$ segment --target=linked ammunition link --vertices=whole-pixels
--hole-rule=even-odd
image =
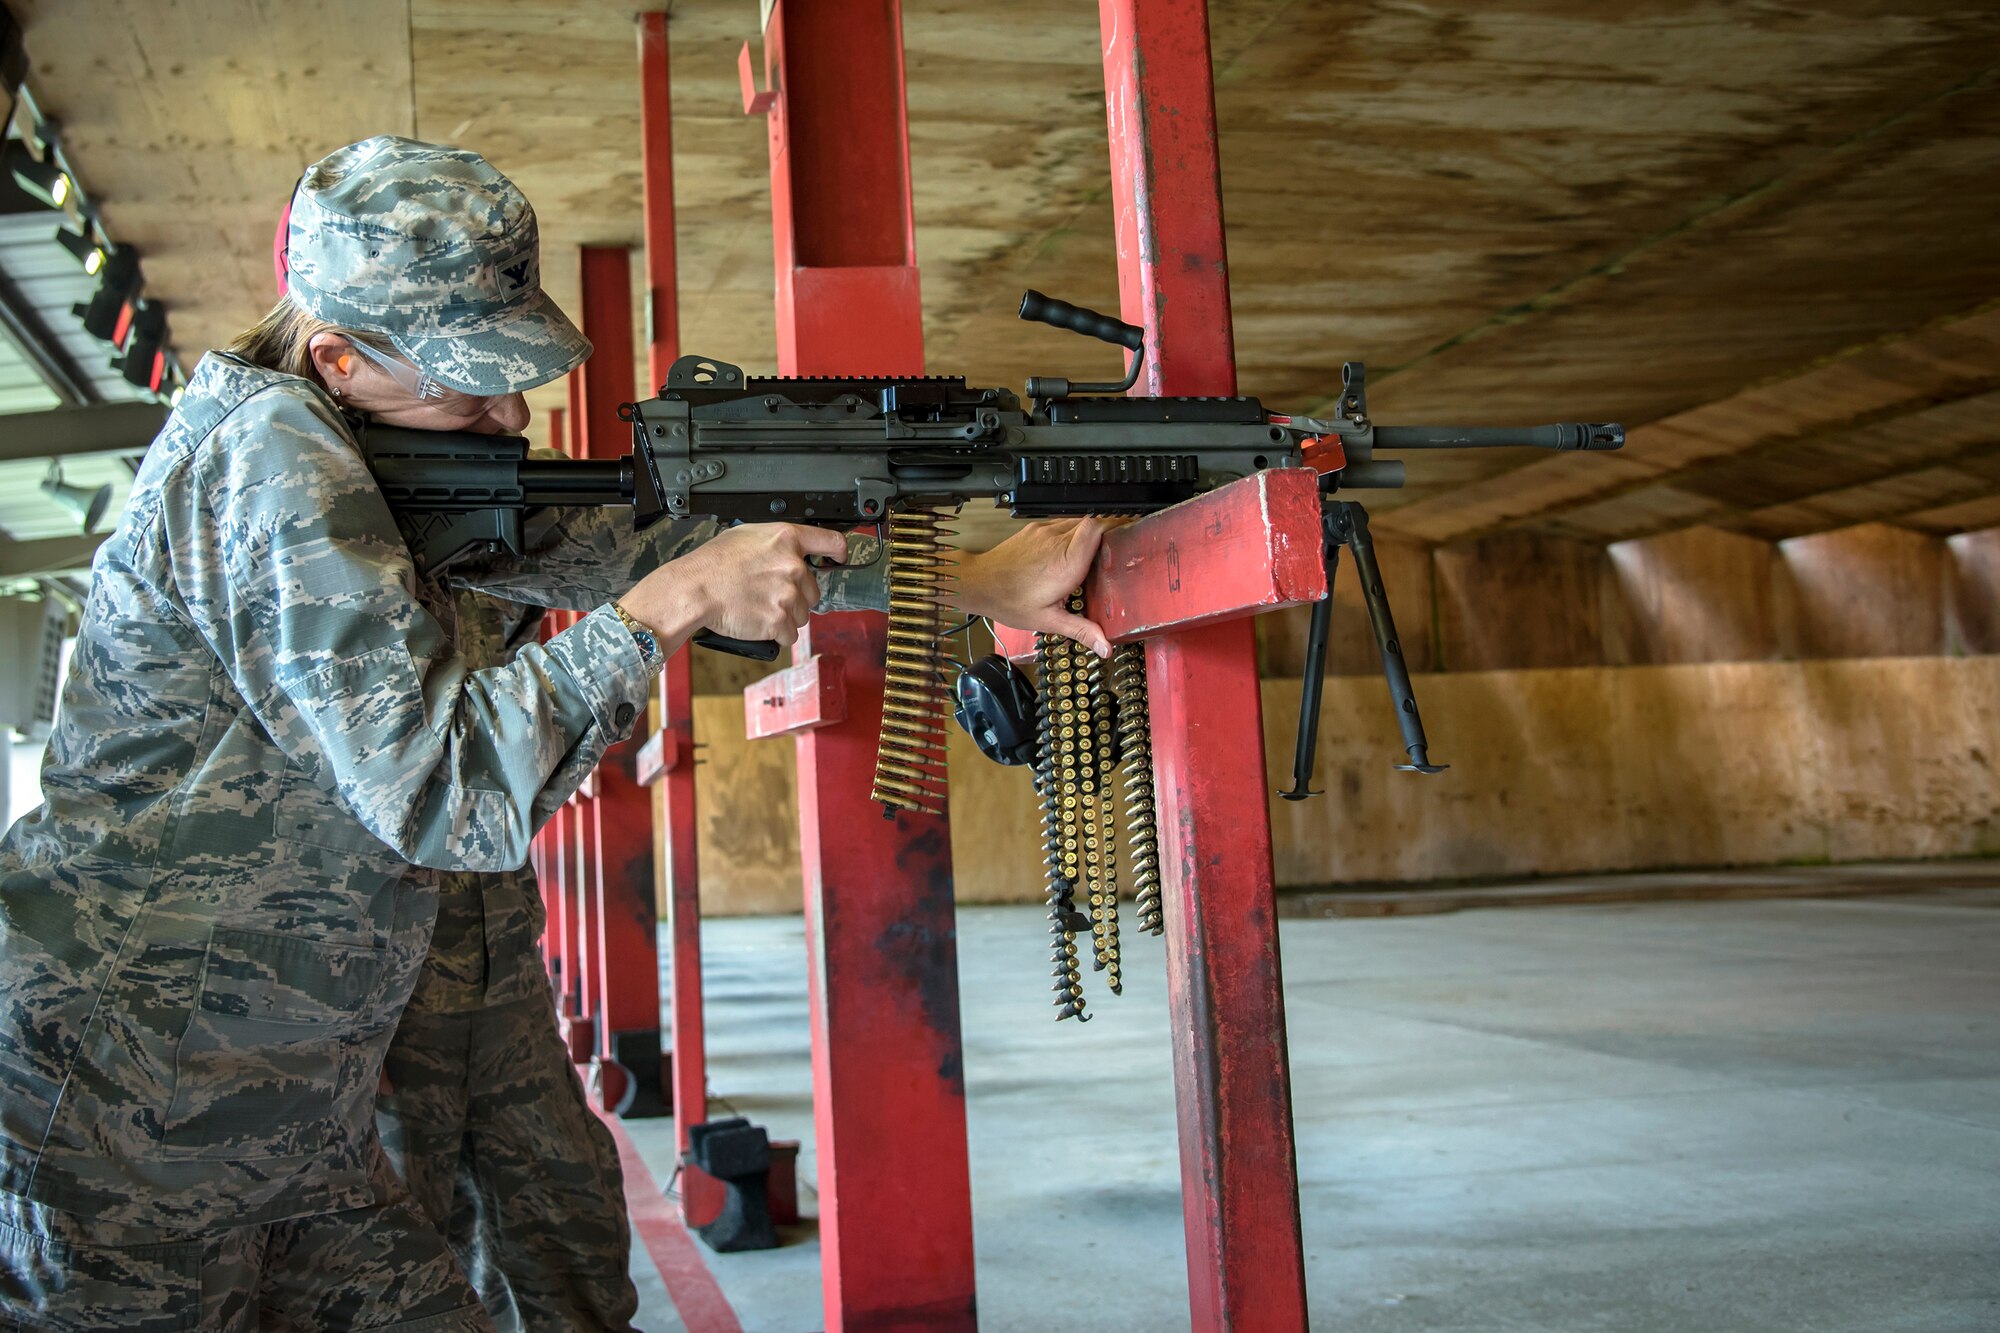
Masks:
[[[1113,994],[1123,993],[1119,962],[1116,836],[1116,814],[1112,779],[1116,761],[1114,703],[1102,662],[1093,652],[1078,650],[1084,664],[1085,690],[1090,742],[1083,790],[1087,859],[1086,871],[1096,970],[1105,971],[1107,984]],[[1074,614],[1082,614],[1083,598],[1073,593],[1069,607]]]
[[[942,815],[946,800],[946,729],[948,689],[942,640],[953,564],[942,513],[936,510],[910,509],[893,512],[888,520],[888,618],[885,691],[881,732],[871,798],[883,804],[885,817],[895,808]]]
[[[1140,929],[1156,936],[1163,932],[1157,826],[1144,646],[1138,642],[1116,646],[1112,659],[1112,686],[1117,706],[1119,749],[1121,754],[1126,827],[1134,886],[1134,899]]]
[[[1083,869],[1077,819],[1076,646],[1059,635],[1044,633],[1037,636],[1041,689],[1037,710],[1038,727],[1036,784],[1042,798],[1042,824],[1046,887],[1057,1020],[1074,1017],[1087,1022],[1075,934],[1085,920],[1075,907],[1075,890]]]

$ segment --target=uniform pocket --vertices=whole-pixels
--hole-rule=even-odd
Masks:
[[[399,892],[410,866],[360,824],[334,794],[321,788],[297,771],[285,774],[276,811],[274,873],[282,884],[282,896],[272,901],[282,931],[325,940],[373,945],[386,943],[397,927]]]
[[[383,951],[218,926],[210,939],[199,996],[176,1053],[174,1091],[164,1122],[162,1145],[168,1155],[248,1159],[298,1156],[318,1152],[331,1136],[340,1101],[355,1085],[365,1059],[356,1035],[381,998],[385,973]]]
[[[61,1330],[88,1329],[114,1333],[175,1333],[200,1327],[200,1267],[204,1246],[201,1241],[121,1246],[73,1243],[0,1222],[0,1323],[18,1319],[23,1328]]]

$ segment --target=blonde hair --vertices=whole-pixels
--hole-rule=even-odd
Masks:
[[[353,331],[319,319],[283,298],[256,324],[235,336],[223,350],[255,365],[316,382],[320,379],[312,364],[310,340],[319,333],[333,333],[352,341],[365,342],[378,350],[394,354],[395,347],[383,335]]]

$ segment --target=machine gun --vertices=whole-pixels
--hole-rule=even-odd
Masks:
[[[1018,518],[1147,514],[1266,468],[1310,467],[1319,472],[1329,593],[1312,616],[1291,800],[1308,796],[1335,563],[1343,545],[1354,559],[1413,772],[1435,773],[1361,507],[1335,492],[1401,487],[1405,466],[1376,452],[1493,447],[1604,451],[1623,447],[1622,426],[1572,423],[1526,428],[1377,426],[1369,415],[1363,364],[1345,364],[1335,414],[1321,419],[1272,413],[1252,397],[1125,397],[1145,358],[1143,329],[1029,290],[1019,316],[1100,339],[1131,352],[1123,381],[1094,383],[1031,376],[1024,400],[1009,389],[972,387],[961,377],[754,377],[721,360],[688,355],[675,362],[657,396],[621,409],[633,432],[633,451],[618,460],[531,459],[524,439],[370,427],[361,448],[420,568],[435,571],[471,555],[528,550],[538,512],[573,505],[630,505],[638,529],[668,518],[708,516],[725,522],[788,521],[842,529],[873,525],[885,537],[890,622],[884,720],[873,795],[886,809],[943,810],[947,665],[942,650],[950,576],[947,517],[971,500],[990,499]],[[1041,695],[1002,662],[958,675],[958,717],[991,758],[1034,763],[1045,809],[1060,1018],[1082,1014],[1073,935],[1090,927],[1098,966],[1118,990],[1111,767],[1122,761],[1142,924],[1157,933],[1159,919],[1143,662],[1138,644],[1120,646],[1108,670],[1065,639],[1040,636]],[[701,634],[696,643],[770,660],[778,648]],[[1089,919],[1074,908],[1077,885],[1089,889]]]

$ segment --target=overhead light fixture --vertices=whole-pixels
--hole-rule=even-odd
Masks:
[[[128,247],[120,247],[109,254],[100,268],[98,289],[89,302],[75,305],[72,312],[81,318],[85,330],[93,336],[122,349],[125,343],[135,317],[141,283],[136,252]]]
[[[100,272],[105,262],[104,250],[86,230],[81,232],[62,227],[56,234],[57,241],[81,263],[86,274],[94,276]]]
[[[82,532],[87,535],[93,533],[103,517],[110,503],[113,489],[109,482],[95,489],[69,484],[63,478],[59,462],[52,461],[47,475],[39,488],[77,516],[82,521]]]
[[[157,393],[164,381],[166,368],[165,340],[166,318],[163,308],[153,302],[140,303],[133,319],[123,352],[116,363],[123,378],[133,385]]]
[[[55,161],[51,151],[38,160],[24,148],[10,155],[10,167],[15,180],[23,190],[52,208],[61,208],[73,193],[73,182]]]

